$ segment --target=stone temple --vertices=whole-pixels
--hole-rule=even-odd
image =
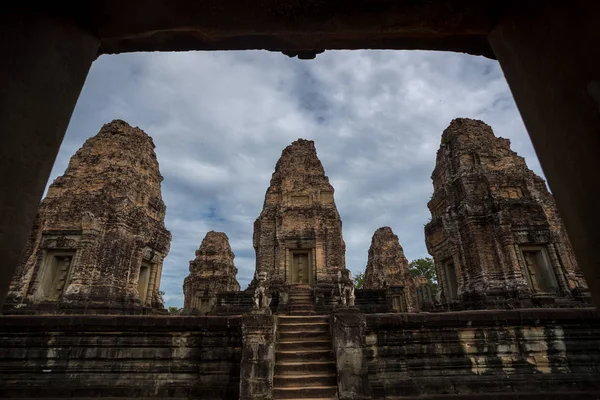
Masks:
[[[234,264],[234,255],[229,244],[229,240],[226,234],[222,232],[209,231],[206,235],[196,253],[195,259],[190,262],[190,274],[185,278],[183,287],[184,295],[184,310],[197,310],[201,313],[207,313],[215,306],[217,293],[239,292],[240,286],[236,278],[237,270]]]
[[[284,149],[277,163],[266,193],[262,212],[254,224],[254,246],[256,253],[256,273],[266,273],[267,281],[271,291],[281,293],[280,302],[285,304],[288,288],[294,286],[314,289],[320,305],[331,300],[331,293],[337,286],[340,279],[348,279],[348,271],[345,266],[345,245],[342,235],[342,223],[334,199],[334,191],[317,156],[314,141],[299,139]]]
[[[364,275],[364,289],[384,289],[388,291],[387,297],[391,299],[393,311],[410,312],[416,312],[431,308],[432,304],[430,284],[424,276],[412,276],[409,271],[409,263],[404,254],[404,250],[400,244],[399,240],[390,227],[381,227],[374,233],[368,253],[368,260]]]
[[[514,306],[524,307],[543,304],[568,305],[570,301],[587,296],[587,287],[582,273],[577,266],[570,243],[552,197],[544,181],[526,166],[524,159],[511,150],[509,140],[495,137],[491,128],[481,121],[466,119],[455,119],[443,133],[432,178],[435,191],[428,205],[433,219],[425,226],[426,244],[435,261],[443,304],[455,308],[482,308]]]
[[[457,118],[444,132],[433,175],[434,193],[428,205],[433,217],[425,228],[426,245],[435,260],[439,298],[432,299],[430,282],[423,276],[412,276],[398,236],[387,226],[375,231],[369,250],[363,288],[356,288],[346,267],[342,223],[334,199],[334,194],[312,141],[299,139],[283,150],[267,190],[263,208],[254,225],[255,275],[248,288],[240,291],[232,248],[225,232],[208,232],[197,250],[183,284],[184,310],[168,313],[163,308],[159,288],[163,259],[168,253],[171,237],[164,224],[165,210],[160,191],[161,178],[151,138],[120,120],[106,125],[74,155],[65,174],[51,185],[40,210],[0,320],[0,398],[220,399],[263,400],[282,399],[364,400],[373,399],[456,400],[493,399],[600,399],[600,319],[589,303],[586,287],[550,193],[542,180],[527,168],[523,159],[510,150],[509,141],[495,137],[490,127],[479,121]],[[399,232],[402,238],[415,233]]]
[[[93,312],[129,313],[164,308],[159,290],[163,261],[169,250],[171,235],[164,225],[166,207],[162,201],[160,185],[162,181],[152,139],[139,128],[133,128],[123,121],[116,120],[103,126],[97,135],[87,140],[71,159],[65,173],[53,182],[40,206],[28,243],[11,284],[6,306],[24,312],[41,308]]]

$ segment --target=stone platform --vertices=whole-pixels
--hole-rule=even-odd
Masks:
[[[585,399],[600,398],[600,320],[595,309],[535,309],[472,311],[437,313],[401,313],[361,314],[358,309],[342,309],[327,315],[163,316],[27,316],[0,316],[0,398],[110,398],[239,399],[243,388],[247,399],[304,398],[317,394],[323,398],[354,399]],[[318,387],[317,391],[303,390],[309,387]]]

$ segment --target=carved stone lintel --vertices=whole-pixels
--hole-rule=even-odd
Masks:
[[[44,236],[40,247],[44,249],[74,249],[78,248],[79,241],[72,237],[68,237],[63,235],[59,236]]]

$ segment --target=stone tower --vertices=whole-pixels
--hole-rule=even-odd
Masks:
[[[253,243],[256,253],[256,272],[266,272],[270,287],[278,287],[288,285],[317,286],[331,286],[337,283],[339,273],[345,273],[345,246],[342,236],[342,223],[334,201],[334,190],[324,172],[323,166],[318,158],[313,141],[298,139],[283,150],[281,157],[277,163],[266,195],[262,212],[255,222]]]
[[[425,227],[426,245],[435,262],[443,303],[461,308],[476,307],[503,307],[510,303],[514,306],[550,304],[558,305],[582,294],[587,288],[581,272],[577,266],[571,246],[553,200],[543,180],[526,166],[524,159],[511,150],[509,140],[495,137],[491,128],[483,122],[469,119],[455,119],[443,133],[432,178],[435,191],[428,205],[433,218]]]
[[[171,233],[165,228],[164,221],[166,208],[161,198],[161,177],[152,139],[139,128],[133,128],[124,121],[116,120],[103,126],[97,135],[87,140],[71,159],[65,173],[53,182],[40,206],[30,237],[11,285],[7,300],[8,306],[18,304],[18,310],[45,308],[65,312],[87,312],[133,313],[163,308],[159,287],[163,260],[170,248]]]
[[[364,278],[364,287],[367,289],[380,289],[395,286],[403,286],[405,277],[409,274],[409,266],[398,238],[394,233],[390,227],[381,227],[374,233],[368,253],[368,260]]]
[[[191,261],[189,266],[190,274],[185,278],[183,287],[184,293],[184,309],[189,310],[196,309],[203,313],[210,311],[216,300],[216,293],[233,292],[239,292],[240,286],[236,278],[237,270],[234,264],[234,255],[232,251],[226,234],[222,232],[209,231],[206,235],[196,253],[195,259]]]
[[[416,312],[423,308],[424,303],[431,304],[430,291],[427,279],[423,277],[413,277],[409,271],[409,265],[398,239],[390,227],[381,227],[374,233],[368,253],[368,260],[364,277],[364,289],[385,289],[390,291],[389,296],[392,300],[393,309],[397,311]]]

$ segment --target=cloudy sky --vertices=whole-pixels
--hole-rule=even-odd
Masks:
[[[115,119],[122,119],[152,135],[163,176],[163,198],[167,206],[166,226],[173,234],[171,251],[165,261],[161,285],[167,306],[183,306],[182,284],[195,251],[208,230],[224,231],[229,236],[242,288],[246,287],[252,277],[255,265],[252,235],[253,222],[260,213],[271,174],[283,148],[299,137],[314,140],[320,158],[335,190],[335,199],[343,221],[343,234],[347,247],[346,264],[355,274],[365,268],[372,233],[379,227],[389,225],[398,236],[409,260],[427,256],[423,228],[430,215],[426,206],[432,192],[431,176],[442,131],[454,117],[480,118],[492,126],[497,135],[511,139],[513,149],[526,158],[530,167],[541,175],[541,169],[497,61],[454,53],[386,51],[329,51],[309,61],[288,58],[281,54],[262,51],[236,52],[142,53],[100,57],[93,65],[76,108],[49,182],[64,172],[70,156],[105,123]]]

